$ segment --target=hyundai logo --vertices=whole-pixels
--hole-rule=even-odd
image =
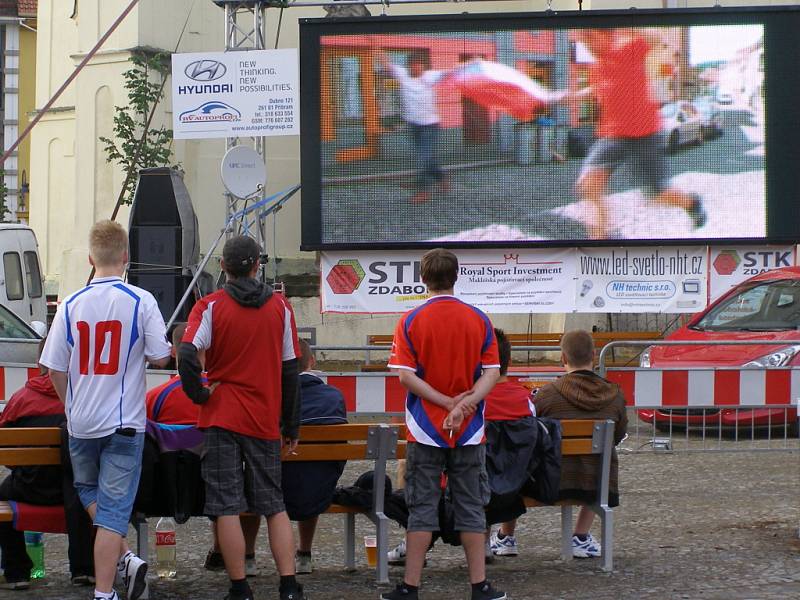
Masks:
[[[227,70],[224,64],[214,60],[205,59],[191,62],[184,70],[185,75],[191,79],[197,81],[214,81],[224,76]]]

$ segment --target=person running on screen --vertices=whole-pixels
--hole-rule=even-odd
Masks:
[[[421,277],[432,296],[425,304],[404,314],[396,327],[388,367],[398,372],[400,382],[408,391],[406,403],[406,420],[408,441],[405,492],[409,513],[406,541],[405,579],[394,590],[379,596],[384,600],[416,600],[426,553],[434,531],[440,530],[439,511],[442,474],[446,471],[454,508],[454,529],[459,532],[466,557],[473,600],[503,600],[507,596],[487,582],[485,571],[486,521],[484,506],[488,503],[490,494],[486,473],[483,400],[499,376],[499,358],[492,324],[484,312],[454,297],[454,287],[458,274],[458,259],[452,252],[439,248],[425,253],[421,260]]]
[[[410,201],[414,203],[431,201],[431,191],[435,184],[439,184],[440,190],[447,191],[449,184],[440,166],[437,150],[439,134],[439,115],[436,98],[435,86],[448,72],[429,69],[427,58],[421,54],[412,54],[409,59],[407,68],[392,63],[385,54],[379,54],[383,67],[400,85],[402,111],[403,119],[408,123],[412,136],[417,167],[416,184],[416,192]]]
[[[89,236],[89,259],[97,274],[86,287],[64,299],[57,311],[40,362],[49,369],[53,386],[66,407],[70,452],[75,485],[83,505],[93,520],[96,528],[94,551],[96,586],[94,600],[118,599],[113,584],[117,573],[122,577],[129,600],[137,600],[145,592],[147,564],[130,551],[125,540],[141,473],[146,418],[145,397],[145,361],[156,367],[167,366],[172,350],[166,339],[166,328],[155,299],[149,292],[122,281],[128,259],[128,235],[121,225],[112,221],[100,221],[91,228]]]
[[[707,216],[698,195],[684,192],[670,186],[670,167],[665,156],[659,105],[651,96],[651,83],[647,70],[646,60],[653,44],[661,40],[657,34],[648,34],[640,30],[618,29],[589,29],[581,31],[580,38],[596,60],[590,67],[590,87],[577,92],[576,96],[594,95],[599,105],[598,139],[588,153],[576,185],[578,195],[591,203],[593,214],[586,232],[591,239],[607,239],[616,234],[614,225],[609,219],[607,202],[608,186],[613,173],[625,165],[644,185],[646,193],[658,203],[683,209],[688,214],[694,229],[705,226]]]

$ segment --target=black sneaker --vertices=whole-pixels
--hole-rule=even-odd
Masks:
[[[232,591],[228,591],[230,592],[224,597],[224,600],[254,600],[252,592],[246,594],[242,594],[236,593]]]
[[[473,588],[471,599],[474,600],[506,600],[507,596],[504,592],[496,590],[493,588],[490,582],[486,581],[481,588],[477,589]]]
[[[304,595],[303,589],[302,585],[298,584],[296,588],[289,590],[280,590],[280,600],[307,600],[307,596]]]
[[[702,204],[699,196],[694,194],[691,208],[686,210],[687,213],[692,221],[694,228],[698,229],[704,226],[707,221],[707,214]]]
[[[221,552],[216,552],[213,550],[209,550],[206,557],[204,564],[204,569],[211,571],[224,571],[225,567],[224,560]]]
[[[418,592],[416,589],[412,590],[407,587],[405,583],[399,583],[393,591],[380,594],[380,600],[418,600]]]

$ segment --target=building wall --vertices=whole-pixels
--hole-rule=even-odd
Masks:
[[[19,108],[19,132],[23,131],[28,125],[35,106],[36,62],[36,33],[22,27],[20,31]],[[26,180],[30,181],[31,170],[30,165],[30,138],[26,138],[19,146],[18,168],[19,176],[18,180],[21,185],[23,172]],[[28,221],[28,210],[18,211],[18,217],[24,221]],[[26,25],[36,29],[36,20],[27,20]],[[29,197],[25,197],[24,201],[27,206]]]

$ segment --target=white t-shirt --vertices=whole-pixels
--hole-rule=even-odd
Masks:
[[[400,85],[402,101],[402,113],[404,121],[416,125],[431,125],[439,123],[439,119],[434,86],[444,75],[443,71],[430,70],[426,71],[420,76],[415,78],[410,76],[406,68],[392,64],[390,68],[392,77],[396,79]]]
[[[155,361],[169,356],[172,347],[166,340],[166,328],[155,299],[148,291],[126,284],[119,277],[94,278],[89,285],[63,300],[52,324],[40,362],[50,369],[68,373],[66,411],[69,433],[76,438],[99,438],[112,434],[119,428],[133,428],[138,432],[144,432],[146,421],[146,404],[145,358]]]

